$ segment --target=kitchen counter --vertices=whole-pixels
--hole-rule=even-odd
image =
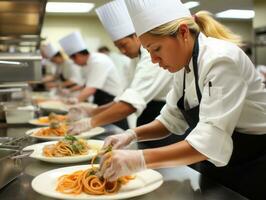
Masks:
[[[245,200],[245,198],[225,187],[216,183],[200,174],[196,171],[186,166],[181,166],[179,167],[162,169],[157,170],[163,175],[164,183],[156,190],[148,194],[137,197],[129,198],[132,200],[161,200],[164,198],[168,200],[224,200]],[[54,200],[51,198],[43,196],[35,192],[31,187],[31,182],[34,177],[46,171],[62,167],[70,166],[65,164],[56,164],[48,163],[29,158],[25,158],[23,162],[25,167],[23,173],[13,181],[0,190],[0,199],[5,200]],[[33,127],[26,125],[22,126],[6,126],[0,124],[0,137],[6,136],[17,137],[24,136],[25,131]],[[92,139],[103,139],[108,135],[114,133],[118,133],[122,131],[121,129],[113,125],[105,126],[107,132]],[[76,165],[86,164],[87,162],[83,163],[77,163]]]

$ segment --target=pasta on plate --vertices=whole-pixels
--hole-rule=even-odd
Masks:
[[[90,148],[87,141],[83,139],[78,139],[75,137],[71,135],[67,135],[64,139],[60,141],[55,144],[52,144],[44,146],[43,151],[43,155],[47,157],[57,157],[74,156],[87,154]]]

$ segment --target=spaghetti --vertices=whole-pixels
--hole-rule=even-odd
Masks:
[[[44,128],[41,129],[34,134],[36,136],[65,136],[67,132],[68,128],[66,124],[59,124],[55,126],[52,124],[51,123],[50,127]]]
[[[82,139],[78,139],[73,136],[69,135],[65,137],[64,140],[60,141],[55,144],[47,145],[43,148],[43,155],[49,157],[63,157],[68,156],[83,155],[87,153],[89,149],[89,146],[86,140]]]
[[[99,176],[99,168],[93,166],[94,161],[96,157],[95,156],[92,160],[91,165],[92,165],[90,169],[77,171],[71,174],[64,175],[60,177],[59,177],[57,186],[56,190],[59,192],[66,194],[72,194],[77,195],[82,193],[83,192],[87,194],[94,195],[105,195],[117,193],[121,187],[123,185],[127,183],[131,180],[135,178],[136,177],[130,176],[124,176],[119,178],[118,180],[111,182],[108,181],[102,177]],[[107,164],[108,160],[105,164]]]

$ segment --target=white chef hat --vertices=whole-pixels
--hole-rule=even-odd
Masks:
[[[117,0],[106,4],[96,9],[96,12],[98,16],[104,27],[109,34],[113,41],[115,41],[121,39],[134,33],[135,33],[135,30],[132,22],[127,10],[124,0]]]
[[[59,42],[62,47],[68,56],[70,56],[74,54],[83,50],[87,49],[85,42],[82,37],[80,33],[81,32],[74,32],[60,39]]]
[[[138,36],[142,35],[142,34],[171,21],[185,17],[190,17],[191,15],[189,9],[184,6],[180,1],[181,0],[125,0],[126,5],[131,18]]]
[[[58,48],[50,43],[49,43],[45,45],[44,44],[43,49],[44,53],[47,57],[48,58],[50,59],[54,56],[59,52],[59,48]]]

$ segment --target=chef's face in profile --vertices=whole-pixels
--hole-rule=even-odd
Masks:
[[[161,36],[155,35],[148,33],[142,34],[139,38],[144,48],[146,48],[149,52],[153,63],[157,64],[158,63],[160,67],[161,67],[168,70],[168,71],[172,73],[176,72],[180,70],[189,63],[191,56],[192,51],[190,45],[188,45],[188,29],[184,30],[182,29],[185,27],[179,27],[179,30],[175,36]]]
[[[129,58],[133,58],[138,57],[141,44],[138,38],[134,33],[133,35],[131,35],[121,39],[114,42],[115,46],[119,49],[121,53],[129,57]]]
[[[76,64],[81,66],[85,66],[87,64],[88,56],[89,55],[79,54],[81,53],[77,53],[75,54],[70,57],[74,62]]]
[[[55,56],[51,58],[51,61],[56,64],[61,64],[65,61],[64,60],[62,56]]]

